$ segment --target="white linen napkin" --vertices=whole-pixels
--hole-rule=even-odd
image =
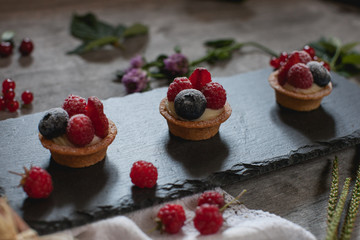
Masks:
[[[216,240],[220,239],[225,240],[274,240],[317,240],[312,234],[298,225],[276,215],[259,210],[252,210],[248,209],[242,204],[233,204],[223,213],[224,223],[221,229],[215,234],[203,236],[195,229],[192,221],[196,207],[199,194],[198,194],[172,201],[171,203],[181,204],[184,208],[187,219],[181,231],[176,234],[161,233],[157,231],[151,231],[156,225],[154,221],[158,211],[166,203],[130,213],[125,216],[121,216],[101,221],[58,233],[57,236],[65,236],[64,240],[75,238],[81,240],[117,240],[121,239],[132,240],[146,240],[150,239],[161,240],[169,239],[182,240],[198,239],[209,240]],[[219,188],[215,190],[222,193],[223,192],[227,203],[234,198]]]

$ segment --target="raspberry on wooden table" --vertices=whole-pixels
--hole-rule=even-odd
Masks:
[[[156,222],[158,223],[158,225],[157,229],[161,231],[162,232],[164,231],[171,234],[174,234],[179,232],[184,224],[186,219],[185,212],[182,206],[177,204],[167,204],[158,211]]]
[[[200,206],[203,204],[214,204],[218,206],[220,209],[225,204],[224,197],[221,193],[214,191],[208,191],[201,194],[198,200],[198,206]]]
[[[217,206],[217,205],[204,204],[202,205],[197,207],[196,209],[194,221],[194,225],[197,230],[203,235],[213,234],[217,232],[221,227],[223,223],[223,219],[222,214]]]
[[[226,92],[222,85],[216,82],[209,82],[211,83],[207,83],[201,90],[205,97],[207,101],[207,108],[215,109],[219,109],[223,107],[225,105],[227,97],[226,94]]]
[[[151,188],[155,186],[158,176],[157,168],[151,163],[146,161],[141,160],[134,163],[131,169],[130,176],[132,183],[141,188]]]
[[[86,100],[83,98],[79,96],[70,94],[64,101],[62,108],[67,111],[70,117],[76,114],[85,114],[86,112]]]
[[[80,147],[84,146],[90,143],[92,140],[95,134],[95,132],[91,119],[87,116],[83,114],[76,114],[69,119],[67,126],[67,136],[70,142]]]
[[[189,79],[185,77],[177,77],[179,78],[175,78],[173,82],[169,85],[167,93],[167,97],[168,101],[174,101],[175,98],[178,93],[185,89],[191,89],[192,87],[192,85]]]
[[[202,88],[208,83],[212,81],[210,72],[206,69],[201,67],[199,67],[194,70],[194,72],[190,75],[189,79],[192,84],[193,88],[194,88],[201,91]]]

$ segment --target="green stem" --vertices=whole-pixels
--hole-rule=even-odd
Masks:
[[[338,59],[340,55],[341,51],[341,47],[339,45],[336,49],[336,51],[332,59],[331,60],[330,65],[330,69],[334,69],[335,71],[336,67],[335,69],[336,62]]]
[[[261,44],[258,44],[260,43],[249,41],[251,42],[247,42],[243,43],[244,46],[247,45],[256,47],[266,53],[270,55],[275,57],[279,57],[279,54],[278,54],[270,49]]]
[[[219,211],[221,212],[225,210],[225,209],[236,201],[240,199],[246,192],[248,190],[244,189],[238,196],[228,203],[222,207]]]

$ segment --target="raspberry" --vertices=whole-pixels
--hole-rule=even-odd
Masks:
[[[103,138],[107,136],[108,135],[109,125],[108,119],[104,113],[103,110],[103,104],[97,97],[93,96],[88,98],[88,102],[86,108],[86,114],[91,120],[93,124],[95,131],[95,135],[96,135],[101,138]]]
[[[201,91],[201,90],[207,83],[211,82],[211,76],[210,72],[207,69],[199,67],[200,68],[196,68],[192,74],[190,75],[189,79],[192,84],[193,88],[194,88]]]
[[[67,127],[67,136],[70,142],[78,146],[84,146],[88,144],[92,141],[95,132],[91,119],[87,116],[83,114],[76,114],[70,118]]]
[[[286,62],[282,66],[279,70],[278,79],[278,81],[280,85],[284,85],[287,81],[287,75],[290,68],[294,65],[298,63],[306,63],[312,60],[309,54],[304,51],[295,51],[291,53]]]
[[[156,221],[158,225],[157,229],[161,231],[162,232],[164,231],[168,233],[173,234],[178,233],[184,224],[184,223],[186,219],[185,212],[182,206],[177,204],[167,204],[159,210]]]
[[[201,194],[201,195],[198,200],[198,206],[200,206],[203,204],[214,204],[216,205],[220,208],[225,204],[223,195],[218,192],[214,191],[208,191]]]
[[[177,94],[181,91],[185,89],[191,89],[192,87],[192,85],[189,79],[185,77],[177,77],[179,78],[175,78],[173,82],[170,84],[168,89],[167,96],[168,101],[174,101],[175,98]]]
[[[194,221],[194,225],[197,230],[203,235],[206,235],[216,233],[221,227],[223,223],[223,218],[221,213],[217,205],[204,204],[202,205],[197,207],[196,209]]]
[[[202,90],[201,90],[205,97],[207,101],[207,108],[215,109],[219,109],[223,107],[225,105],[227,97],[226,96],[226,92],[222,85],[216,82],[210,82],[205,85]]]
[[[64,109],[60,108],[55,108],[48,110],[44,115],[40,121],[38,127],[39,131],[45,138],[50,139],[61,136],[62,135],[66,133],[66,130],[69,118],[68,114]]]
[[[63,105],[62,107],[68,112],[69,116],[70,117],[71,117],[76,114],[85,114],[86,112],[86,100],[83,98],[79,96],[70,94],[64,101]]]
[[[131,169],[130,176],[132,183],[141,188],[152,188],[156,183],[158,176],[157,168],[152,164],[152,163],[141,160],[134,163]]]
[[[51,176],[47,171],[39,167],[35,166],[32,166],[29,171],[28,169],[24,167],[25,173],[23,174],[12,172],[11,173],[22,176],[22,179],[20,183],[29,198],[39,199],[42,198],[46,198],[50,195],[53,190],[53,188]]]
[[[295,87],[303,89],[306,89],[311,87],[313,83],[313,77],[309,68],[309,67],[302,63],[297,63],[290,68],[288,72],[287,79],[288,77],[288,83]]]

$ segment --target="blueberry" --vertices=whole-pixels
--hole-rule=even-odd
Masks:
[[[311,61],[307,63],[307,65],[310,69],[311,72],[313,76],[314,82],[321,87],[323,87],[327,85],[331,80],[331,76],[328,70],[320,63],[316,61]]]
[[[193,120],[199,118],[204,112],[205,111],[207,102],[205,97],[202,92],[199,91],[195,89],[185,89],[178,93],[176,97],[175,96],[174,105],[176,114],[181,117],[188,120]]]
[[[64,109],[60,108],[53,108],[46,112],[42,119],[40,121],[38,127],[39,131],[45,138],[50,139],[61,136],[62,135],[66,133],[66,129],[69,118],[68,114]]]

